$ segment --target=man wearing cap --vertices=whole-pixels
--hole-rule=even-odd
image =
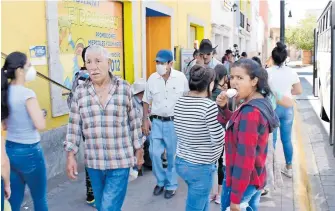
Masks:
[[[174,163],[176,148],[177,137],[175,131],[173,122],[174,118],[174,106],[177,101],[183,94],[185,92],[189,91],[188,81],[183,73],[173,69],[173,58],[171,50],[160,50],[156,56],[156,72],[151,75],[148,80],[143,99],[144,104],[143,111],[143,129],[144,135],[151,135],[149,149],[152,162],[152,169],[157,181],[157,183],[153,193],[157,196],[163,193],[165,188],[165,198],[169,199],[174,196],[178,185],[177,182],[177,176]],[[166,171],[163,167],[161,156],[166,148],[168,164]],[[150,103],[152,105],[151,110],[151,115],[149,120],[148,112]],[[152,125],[151,130],[150,129],[150,124]]]
[[[211,41],[208,39],[203,39],[200,44],[199,49],[200,58],[193,62],[192,63],[192,64],[188,66],[187,70],[184,72],[188,74],[186,76],[189,80],[190,69],[196,64],[205,65],[203,66],[208,67],[214,69],[214,68],[217,64],[221,64],[221,62],[217,60],[214,56],[214,51],[217,47],[217,46],[213,48]]]

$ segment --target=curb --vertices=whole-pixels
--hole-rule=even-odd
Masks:
[[[293,125],[294,132],[295,138],[293,143],[294,151],[294,157],[293,155],[294,162],[294,166],[293,170],[294,172],[293,176],[294,192],[294,200],[295,210],[312,211],[316,210],[315,205],[312,194],[312,187],[307,170],[306,156],[305,154],[302,136],[303,136],[301,131],[302,121],[299,113],[296,102],[294,106],[294,111],[295,119]]]

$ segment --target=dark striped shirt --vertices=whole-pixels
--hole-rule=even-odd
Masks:
[[[217,120],[218,110],[216,103],[207,98],[185,96],[180,98],[175,105],[174,114],[174,124],[176,133],[178,138],[177,149],[177,156],[184,159],[189,162],[199,164],[206,164],[215,163],[219,158],[223,150],[224,138],[225,133],[223,128]]]

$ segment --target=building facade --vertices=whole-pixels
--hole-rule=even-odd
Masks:
[[[217,56],[219,60],[224,56],[225,50],[233,48],[234,42],[234,26],[235,28],[234,19],[234,12],[233,8],[234,0],[222,0],[224,1],[211,0],[211,27],[212,25],[211,37],[212,43],[216,46],[217,44]]]
[[[181,70],[181,49],[193,49],[195,41],[199,42],[204,38],[211,38],[211,5],[203,1],[197,1],[190,4],[184,1],[104,1],[94,0],[90,1],[65,0],[61,1],[1,1],[2,22],[1,51],[3,56],[17,50],[26,53],[38,72],[67,87],[71,87],[73,76],[83,64],[81,57],[81,53],[84,47],[93,44],[102,45],[110,51],[112,62],[111,69],[114,75],[121,77],[131,83],[136,79],[143,77],[148,78],[155,69],[154,57],[159,49],[171,49],[175,57],[174,66],[176,70]],[[45,152],[49,178],[63,172],[66,159],[62,144],[66,134],[66,126],[68,119],[68,109],[66,104],[67,90],[59,87],[42,78],[38,78],[33,82],[26,84],[36,92],[41,107],[47,111],[47,129],[41,133],[42,138],[41,142]],[[15,14],[25,17],[24,21]]]
[[[264,62],[269,58],[270,54],[271,53],[269,49],[270,49],[272,45],[270,39],[270,20],[271,14],[269,9],[269,5],[267,0],[262,0],[261,2],[260,0],[259,6],[260,16],[264,26],[263,25],[263,29],[264,30],[260,29],[260,32],[263,31],[263,38],[261,42],[262,50],[261,59],[262,57],[262,62]]]

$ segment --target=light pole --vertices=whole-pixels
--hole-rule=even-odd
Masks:
[[[284,0],[280,0],[280,40],[284,45],[285,41],[285,2]]]
[[[285,7],[286,3],[285,5],[285,0],[280,0],[280,40],[284,45],[285,43]],[[292,17],[292,13],[290,9],[288,17],[290,18]]]

